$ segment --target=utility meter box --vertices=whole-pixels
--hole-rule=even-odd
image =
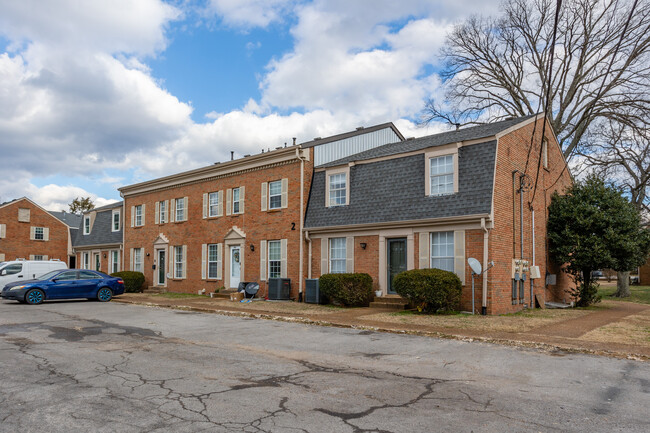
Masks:
[[[530,269],[530,278],[533,279],[538,279],[541,277],[540,273],[539,266],[531,266]]]

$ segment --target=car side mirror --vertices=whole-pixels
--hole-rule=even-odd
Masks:
[[[56,282],[59,280],[55,278],[56,279],[52,279],[52,282]]]
[[[7,272],[6,270],[2,270],[2,271],[1,275],[4,276],[8,273]]]

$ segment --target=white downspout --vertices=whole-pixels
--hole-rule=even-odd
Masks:
[[[296,156],[300,161],[300,215],[299,230],[302,235],[303,230],[304,220],[304,160],[301,154],[301,147],[299,146],[296,150]],[[302,236],[300,234],[299,253],[299,298],[302,298],[304,274],[303,273],[303,243]]]
[[[489,232],[486,226],[486,219],[481,217],[481,227],[484,231],[483,254],[483,264],[482,287],[482,309],[481,314],[486,316],[487,312],[487,300],[488,280],[487,276],[488,258],[488,248]]]
[[[535,257],[535,216],[534,209],[531,208],[531,214],[532,236],[532,262],[531,266],[536,266]],[[533,280],[534,279],[530,278],[530,308],[533,309],[535,305],[534,298],[534,285]]]
[[[305,231],[305,238],[308,243],[308,278],[311,279],[312,277],[312,241],[310,237],[308,231]]]

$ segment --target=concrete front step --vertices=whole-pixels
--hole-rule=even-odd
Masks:
[[[403,298],[399,296],[385,296],[381,297],[375,297],[374,300],[376,302],[388,303],[401,304],[407,303],[407,301]]]
[[[165,287],[149,286],[147,289],[143,290],[143,293],[148,294],[156,294],[165,293],[166,291]]]
[[[220,299],[230,299],[230,294],[236,292],[236,290],[223,290],[218,293],[213,294],[213,298]]]
[[[371,302],[370,303],[369,307],[375,309],[381,309],[394,310],[398,311],[407,309],[408,304],[402,299],[398,302],[393,301],[385,302],[385,298],[376,298],[376,300]]]

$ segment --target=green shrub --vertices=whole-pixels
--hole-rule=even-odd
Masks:
[[[424,312],[451,311],[459,309],[461,296],[462,286],[460,279],[452,272],[436,269],[417,269],[399,273],[394,279],[393,286],[396,292],[401,296],[409,300],[411,304],[419,310]]]
[[[342,273],[340,274],[324,274],[319,279],[319,285],[320,291],[332,301],[345,306],[367,306],[371,300],[373,295],[372,290],[372,278],[367,273]]]
[[[125,291],[131,293],[138,292],[142,292],[145,281],[145,277],[143,273],[139,272],[129,271],[124,271],[120,272],[112,273],[111,276],[120,278],[124,281]]]

